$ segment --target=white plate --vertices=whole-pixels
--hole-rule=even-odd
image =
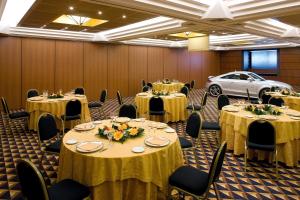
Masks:
[[[76,147],[76,150],[83,153],[89,153],[97,151],[103,148],[103,143],[99,141],[86,141],[88,142],[83,142],[79,143]]]
[[[130,121],[130,118],[126,117],[117,117],[115,120],[116,122],[121,123],[125,123]]]
[[[270,115],[259,115],[260,120],[261,119],[268,120],[277,120],[278,118],[278,117]]]
[[[163,130],[166,132],[169,133],[175,133],[175,130],[172,128],[167,128]]]
[[[245,115],[246,118],[254,118],[254,116],[250,115]]]
[[[286,114],[290,116],[296,117],[300,117],[300,113],[296,111],[286,111]]]
[[[163,147],[169,144],[170,142],[171,141],[167,138],[160,136],[151,136],[153,137],[149,137],[145,139],[145,144],[149,146],[156,147]]]
[[[79,94],[75,94],[75,97],[84,97],[86,95]]]
[[[96,124],[101,124],[103,122],[99,120],[97,121],[93,121],[93,124],[98,125]]]
[[[300,117],[290,116],[290,119],[299,120],[300,120]]]
[[[96,127],[95,126],[93,123],[83,123],[85,124],[80,124],[75,126],[74,129],[78,131],[87,131],[92,129]]]
[[[133,121],[138,122],[144,122],[145,120],[145,118],[136,118],[138,119],[133,119]]]
[[[77,143],[77,140],[75,139],[70,139],[66,141],[66,144],[72,145]]]
[[[149,94],[147,93],[141,93],[137,94],[137,96],[147,96]]]
[[[141,146],[137,146],[132,148],[132,152],[136,153],[140,153],[144,152],[145,148],[144,150],[144,147]]]
[[[44,98],[40,96],[37,96],[29,98],[30,101],[40,101],[44,99]]]
[[[163,129],[161,128],[166,128],[167,126],[167,124],[159,122],[153,122],[149,124],[150,127],[154,128]]]
[[[173,95],[177,97],[182,97],[186,95],[181,93],[177,93]]]

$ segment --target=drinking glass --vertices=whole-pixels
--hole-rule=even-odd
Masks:
[[[112,141],[113,135],[110,131],[108,134],[107,132],[107,137],[109,141],[108,146],[111,147],[112,145]]]
[[[258,101],[259,104],[262,104],[262,99],[259,98]]]

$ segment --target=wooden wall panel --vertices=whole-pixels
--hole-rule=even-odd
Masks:
[[[84,79],[84,86],[86,94],[89,100],[98,100],[100,95],[100,92],[108,87],[107,82],[107,77],[108,79],[107,72],[108,74],[107,65],[107,57],[108,55],[107,51],[107,46],[105,45],[93,43],[84,43]]]
[[[144,80],[147,82],[147,55],[147,47],[139,46],[129,46],[129,95],[132,96],[141,91],[142,85],[141,81]]]
[[[177,53],[178,53],[178,57],[177,55],[178,61],[177,68],[178,80],[184,82],[190,82],[190,64],[189,53],[187,49],[179,49]]]
[[[236,51],[227,51],[221,52],[221,71],[219,72],[224,73],[237,70],[237,71],[242,69],[242,51],[238,50]]]
[[[163,52],[164,58],[163,56],[164,63],[164,67],[163,71],[164,75],[163,74],[164,78],[167,78],[171,80],[176,79],[178,79],[177,70],[177,59],[178,49],[170,48],[165,48],[164,47]]]
[[[83,42],[78,42],[64,41],[56,40],[56,49],[55,84],[55,89],[57,92],[60,88],[65,92],[78,87],[83,87]]]
[[[202,69],[202,57],[203,53],[201,52],[191,52],[190,55],[190,80],[195,80],[196,83],[195,88],[202,88],[203,86]]]
[[[109,97],[112,98],[116,98],[116,93],[118,89],[120,91],[122,96],[128,96],[128,65],[128,46],[126,45],[109,45],[108,48],[108,83]]]
[[[22,41],[22,105],[25,106],[25,101],[27,97],[27,93],[28,89],[34,88],[39,90],[41,95],[44,90],[48,90],[48,92],[54,92],[54,80],[55,58],[55,41],[53,40],[36,39],[28,38],[23,38]]]
[[[6,98],[8,104],[10,109],[17,108],[21,107],[21,39],[13,37],[0,37],[0,95]],[[2,110],[2,105],[1,108]]]
[[[149,82],[153,82],[158,80],[162,80],[164,78],[163,75],[163,67],[164,63],[163,58],[163,48],[159,47],[148,47],[148,80]]]

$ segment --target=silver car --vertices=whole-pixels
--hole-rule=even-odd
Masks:
[[[218,96],[220,94],[224,94],[228,95],[237,96],[247,97],[247,88],[249,91],[250,97],[256,98],[260,98],[265,91],[270,90],[273,86],[280,89],[285,88],[292,90],[292,86],[288,84],[279,81],[267,80],[256,74],[252,72],[244,71],[234,71],[236,72],[231,72],[217,76],[212,76],[208,77],[208,82],[206,83],[206,87],[210,95],[214,96]]]

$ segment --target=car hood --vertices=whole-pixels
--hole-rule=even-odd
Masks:
[[[292,89],[292,86],[286,83],[281,82],[279,81],[269,80],[265,80],[264,82],[272,87],[272,86],[276,86],[281,88],[285,88]]]

